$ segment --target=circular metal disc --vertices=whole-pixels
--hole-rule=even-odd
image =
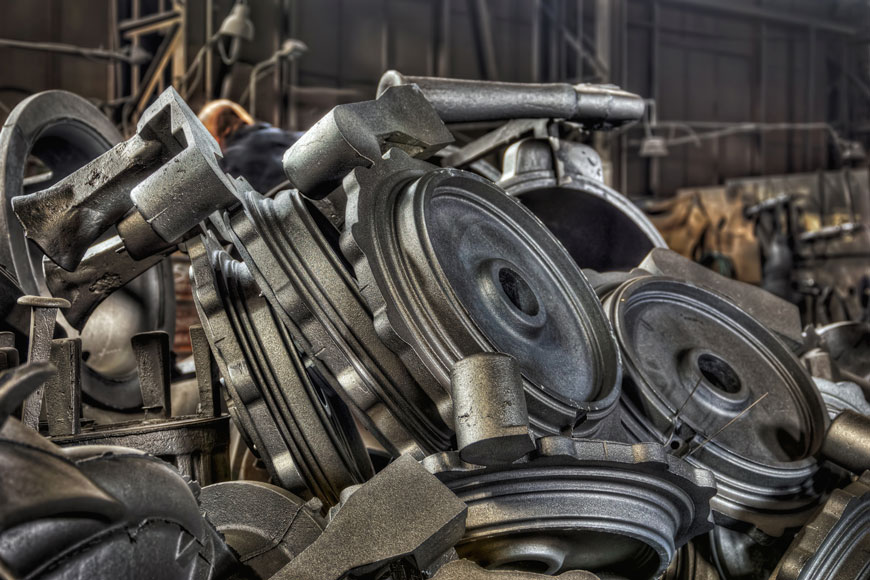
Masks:
[[[758,520],[749,515],[751,505],[773,515],[779,510],[800,512],[790,524],[801,523],[819,497],[810,484],[817,467],[814,456],[819,450],[827,422],[824,404],[810,376],[787,348],[754,319],[720,295],[677,280],[647,276],[628,281],[604,300],[624,355],[626,378],[623,393],[626,419],[636,419],[631,435],[635,439],[652,439],[670,443],[673,449],[691,452],[690,461],[715,472],[721,485],[716,509],[781,534],[784,523],[774,524],[763,516]],[[784,503],[777,505],[777,493]]]
[[[472,173],[451,169],[437,169],[394,150],[371,170],[356,170],[349,188],[348,216],[341,249],[353,264],[365,297],[376,317],[376,326],[382,338],[399,352],[408,367],[424,367],[447,388],[451,366],[459,359],[478,352],[500,351],[516,357],[523,373],[531,426],[539,433],[556,433],[575,426],[578,417],[600,419],[612,410],[618,397],[620,374],[619,353],[596,296],[575,263],[539,220],[494,184]]]

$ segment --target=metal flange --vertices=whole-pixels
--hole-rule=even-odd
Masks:
[[[870,472],[865,472],[860,479],[841,490],[835,490],[822,509],[797,535],[770,580],[853,580],[866,579],[870,574],[870,560],[868,556],[870,537]]]
[[[348,196],[345,228],[341,240],[342,251],[354,267],[362,293],[375,317],[375,326],[381,338],[397,352],[416,378],[428,374],[448,389],[451,368],[457,360],[479,352],[499,351],[514,356],[521,366],[531,426],[537,434],[555,434],[578,426],[586,434],[615,407],[621,375],[619,353],[596,296],[575,263],[540,221],[491,182],[474,174],[454,169],[440,169],[393,149],[371,169],[356,168],[343,183]]]
[[[459,555],[490,568],[526,570],[552,574],[574,569],[634,578],[658,578],[665,570],[679,548],[691,538],[711,529],[709,501],[716,489],[713,475],[667,453],[659,444],[627,444],[552,436],[538,439],[536,451],[510,465],[483,467],[463,463],[455,451],[426,457],[423,464],[469,505],[465,535],[456,548]]]
[[[269,578],[306,548],[320,536],[326,524],[315,505],[306,504],[299,498],[277,486],[255,481],[228,481],[203,487],[199,494],[200,510],[238,556],[240,562],[253,569],[258,578]]]
[[[341,489],[365,481],[373,472],[352,418],[339,402],[337,407],[309,378],[306,367],[285,328],[261,294],[259,288],[243,263],[235,261],[212,239],[203,237],[189,244],[194,300],[209,342],[223,377],[231,411],[242,433],[249,439],[277,482],[289,490],[310,493],[330,505],[337,502]]]
[[[759,323],[723,296],[685,282],[662,277],[646,276],[627,281],[603,301],[623,353],[626,376],[621,404],[623,432],[633,441],[660,441],[695,465],[713,471],[720,489],[712,504],[720,522],[728,524],[736,520],[752,524],[768,535],[780,536],[786,528],[802,525],[818,503],[820,491],[813,480],[819,468],[815,456],[819,452],[827,423],[824,403],[810,376],[788,348]]]
[[[237,212],[230,220],[234,244],[241,254],[265,296],[309,356],[323,364],[325,377],[332,378],[339,395],[361,412],[361,417],[391,454],[411,453],[419,458],[428,453],[449,448],[452,420],[448,391],[431,379],[426,382],[417,382],[398,358],[378,337],[371,313],[360,295],[350,270],[326,235],[330,231],[337,240],[337,234],[325,219],[318,223],[318,215],[296,191],[285,191],[271,200],[253,192],[244,197],[244,212]]]

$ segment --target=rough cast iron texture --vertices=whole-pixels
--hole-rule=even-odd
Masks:
[[[604,184],[600,159],[595,150],[586,145],[551,138],[545,139],[530,138],[514,143],[504,153],[503,172],[498,183],[509,194],[515,196],[539,218],[565,247],[580,267],[602,272],[630,269],[636,267],[653,248],[667,248],[660,233],[641,210],[627,198]]]
[[[618,396],[621,371],[618,349],[593,290],[565,250],[530,212],[486,179],[464,171],[437,168],[394,149],[370,169],[355,169],[343,183],[348,196],[346,223],[341,239],[342,250],[354,268],[362,293],[375,317],[375,326],[382,340],[398,353],[416,378],[429,374],[448,389],[450,369],[458,359],[479,352],[500,351],[516,357],[523,372],[530,422],[537,434],[553,434],[576,426],[587,433],[613,409]]]
[[[204,236],[188,244],[195,302],[213,353],[223,376],[232,414],[240,430],[266,465],[274,480],[290,491],[313,494],[328,504],[336,503],[342,488],[364,481],[372,475],[371,466],[349,413],[340,406],[331,408],[326,397],[310,379],[304,364],[290,336],[261,293],[245,265],[232,259],[213,238]]]
[[[639,120],[646,109],[643,98],[610,85],[552,83],[548,84],[514,83],[429,77],[406,76],[394,70],[383,73],[377,91],[380,96],[393,87],[411,84],[419,88],[443,121],[447,123],[536,118],[557,118],[582,123],[587,129],[610,129]]]
[[[501,353],[478,353],[461,359],[452,367],[451,380],[457,441],[456,448],[463,461],[479,465],[488,465],[512,462],[534,450],[535,446],[529,427],[529,420],[525,400],[521,371],[515,358]]]
[[[828,422],[822,398],[809,375],[788,348],[758,322],[722,296],[683,281],[647,275],[627,281],[605,299],[604,304],[623,353],[626,376],[623,390],[621,420],[613,434],[639,441],[655,440],[667,445],[695,465],[711,470],[718,477],[719,493],[711,502],[722,524],[739,519],[777,537],[787,528],[804,524],[818,501],[820,492],[814,479],[819,467],[816,459]]]
[[[432,379],[417,381],[394,353],[379,339],[372,316],[347,265],[335,247],[337,233],[317,212],[295,191],[280,193],[274,200],[251,193],[245,197],[244,210],[231,217],[233,241],[268,300],[306,352],[322,365],[324,376],[331,379],[338,394],[344,397],[348,405],[361,411],[361,418],[391,454],[411,453],[421,459],[426,453],[449,448],[452,418],[448,392]]]
[[[341,184],[342,179],[356,166],[369,167],[378,162],[382,154],[392,147],[400,148],[415,158],[425,159],[453,141],[452,136],[416,86],[395,87],[384,92],[375,100],[337,106],[320,120],[289,148],[283,159],[285,172],[292,185],[309,198],[316,199],[323,198]]]
[[[627,444],[552,436],[538,439],[536,452],[510,465],[483,467],[463,463],[456,452],[437,454],[425,459],[423,464],[469,505],[465,536],[456,548],[459,555],[488,567],[537,571],[553,574],[576,568],[599,574],[614,574],[636,579],[656,578],[664,572],[679,547],[695,536],[711,529],[709,500],[717,490],[712,474],[668,454],[659,444]]]
[[[509,570],[487,570],[468,560],[461,559],[450,562],[441,567],[432,580],[541,580],[554,577],[542,574]],[[567,571],[555,577],[564,580],[599,580],[598,576],[586,571]]]
[[[19,103],[7,118],[0,134],[0,254],[0,264],[14,274],[25,294],[49,296],[50,292],[43,274],[43,253],[25,239],[24,230],[12,210],[12,200],[57,183],[108,150],[122,139],[117,130],[99,110],[83,98],[63,91],[48,91],[31,96]],[[164,330],[172,334],[175,322],[174,299],[171,267],[167,262],[149,271],[98,305],[92,303],[68,324],[61,316],[61,324],[71,336],[81,335],[84,352],[89,353],[88,363],[82,370],[82,388],[86,395],[102,404],[123,410],[140,404],[135,361],[130,344],[131,335],[148,330]],[[51,173],[36,183],[25,185],[26,160],[31,155],[39,159]],[[69,244],[72,239],[60,235],[59,243]]]
[[[845,410],[835,417],[827,431],[821,451],[825,458],[857,474],[870,470],[870,416],[864,415],[851,410]]]
[[[74,270],[92,244],[111,227],[117,224],[127,250],[138,260],[151,255],[154,244],[173,244],[212,212],[235,202],[237,191],[247,189],[244,180],[234,180],[224,173],[219,166],[220,150],[217,143],[174,89],[170,86],[144,112],[133,137],[117,145],[73,174],[47,189],[12,200],[13,208],[28,237],[39,245],[54,262],[68,271]],[[150,239],[141,229],[152,232]],[[134,207],[136,212],[124,217]],[[129,225],[129,236],[123,233]]]
[[[0,559],[15,577],[52,578],[173,578],[188,580],[231,576],[239,570],[235,558],[209,523],[200,515],[193,487],[167,463],[132,449],[109,446],[90,446],[61,450],[12,418],[0,430],[0,462],[4,467],[0,472]]]
[[[293,559],[319,537],[325,525],[323,518],[319,515],[319,504],[316,500],[307,504],[298,497],[279,487],[267,483],[250,481],[229,481],[203,487],[199,495],[200,510],[209,522],[214,526],[237,556],[240,562],[253,570],[259,578],[267,579]]]
[[[304,551],[273,576],[274,580],[338,580],[346,575],[378,578],[378,573],[394,562],[405,561],[416,570],[424,570],[460,540],[465,529],[466,505],[408,454],[397,459],[365,484],[348,493],[323,534]]]
[[[815,580],[866,579],[870,574],[870,550],[867,545],[870,540],[870,472],[865,472],[860,479],[841,490],[835,490],[822,509],[798,534],[770,580]]]

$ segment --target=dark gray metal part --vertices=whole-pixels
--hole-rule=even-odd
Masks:
[[[174,89],[169,86],[144,113],[137,126],[137,133],[63,180],[43,191],[14,198],[11,203],[29,238],[36,242],[50,259],[66,270],[74,271],[91,245],[106,231],[121,220],[133,207],[163,242],[172,244],[214,211],[235,203],[237,191],[246,189],[243,181],[235,181],[223,172],[218,163],[221,156],[217,143]],[[134,256],[140,258],[151,254],[144,248],[132,248]]]
[[[142,395],[143,408],[147,417],[152,414],[166,418],[172,416],[170,388],[171,383],[170,354],[170,343],[168,334],[161,331],[136,334],[132,338],[132,344],[137,360],[138,373]]]
[[[199,395],[199,414],[206,417],[219,417],[221,413],[220,374],[217,363],[212,354],[206,334],[200,324],[190,325],[189,331],[192,353]]]
[[[26,186],[24,180],[28,157],[37,157],[50,171],[50,181],[40,183],[40,187],[51,186],[104,153],[121,140],[118,130],[96,107],[81,97],[62,91],[46,91],[27,98],[20,102],[5,120],[0,136],[0,248],[0,264],[14,274],[25,294],[50,296],[43,273],[44,253],[26,238],[22,227],[12,210],[12,199],[32,192],[33,186]],[[141,403],[133,353],[130,347],[130,337],[137,332],[160,329],[173,334],[175,322],[174,297],[171,263],[164,262],[118,290],[89,314],[79,334],[61,315],[59,323],[70,337],[82,336],[84,356],[89,357],[82,369],[82,387],[86,396],[102,405],[117,409],[131,409]],[[21,324],[22,307],[3,314],[7,324],[17,331],[26,333],[26,324]],[[5,300],[7,272],[0,267],[1,306]],[[70,239],[54,231],[60,244],[69,244]]]
[[[448,563],[441,567],[432,580],[543,580],[552,576],[530,572],[525,572],[510,570],[488,570],[468,560],[460,559]],[[584,571],[568,571],[554,577],[564,580],[600,580],[597,575]]]
[[[30,394],[51,378],[55,371],[52,365],[46,361],[41,363],[32,363],[0,372],[0,428],[2,428],[6,421],[24,402]]]
[[[600,157],[591,147],[554,138],[527,138],[512,144],[504,153],[503,172],[497,183],[510,195],[515,196],[540,219],[565,247],[580,267],[602,272],[631,269],[637,266],[652,249],[667,247],[663,238],[641,209],[623,195],[604,184]]]
[[[218,418],[183,417],[166,420],[155,419],[146,421],[136,421],[108,426],[92,426],[77,435],[54,437],[51,442],[63,448],[86,446],[118,446],[133,449],[167,460],[183,475],[204,485],[225,479],[228,471],[226,453],[229,442],[229,416],[223,416]]]
[[[41,363],[50,361],[52,345],[58,310],[62,308],[69,308],[70,303],[64,299],[29,295],[18,298],[18,304],[31,307],[30,339],[27,358],[29,363]],[[42,408],[44,393],[44,385],[39,387],[29,395],[23,405],[22,414],[22,420],[23,424],[33,429],[38,429],[39,419]]]
[[[230,577],[243,572],[221,538],[199,513],[194,488],[167,463],[133,450],[117,447],[86,447],[63,451],[12,419],[0,431],[0,461],[5,466],[0,472],[0,558],[16,577],[41,578],[163,578],[192,580]]]
[[[426,98],[445,123],[537,118],[552,118],[576,121],[591,129],[612,129],[638,120],[644,115],[645,103],[641,97],[612,85],[554,83],[550,84],[515,83],[430,77],[406,76],[392,69],[382,75],[377,92],[379,96],[394,87],[411,84],[418,86]]]
[[[678,279],[707,288],[725,296],[752,317],[756,319],[795,352],[803,344],[800,314],[797,306],[759,287],[722,276],[708,268],[665,248],[658,248],[652,250],[638,267],[656,276],[664,276]]]
[[[291,491],[313,494],[330,506],[338,501],[340,491],[347,486],[362,482],[372,475],[372,469],[351,417],[334,401],[330,401],[312,380],[291,338],[266,300],[245,265],[230,258],[211,237],[189,242],[195,303],[206,335],[221,371],[231,407],[231,412],[241,432],[250,442],[277,482]]]
[[[482,467],[463,463],[455,451],[429,456],[423,464],[469,505],[466,534],[456,547],[458,555],[490,568],[533,570],[551,574],[577,569],[637,579],[654,579],[664,572],[677,551],[686,541],[712,528],[709,501],[717,489],[713,475],[667,453],[661,445],[649,443],[635,445],[552,436],[537,440],[537,450],[522,460],[509,465]]]
[[[576,264],[538,219],[492,183],[474,174],[454,169],[438,169],[394,149],[370,169],[357,168],[343,183],[348,196],[346,223],[341,239],[341,249],[353,266],[362,294],[374,315],[379,337],[400,356],[415,378],[429,375],[448,389],[450,368],[459,358],[480,352],[501,351],[518,358],[523,374],[531,426],[536,433],[556,433],[576,427],[589,433],[613,408],[618,397],[621,372],[618,349],[598,301]]]
[[[621,346],[626,375],[621,402],[621,425],[613,434],[637,441],[655,440],[669,445],[693,464],[711,470],[717,477],[720,492],[711,502],[721,523],[746,522],[775,537],[786,529],[804,524],[819,501],[821,483],[815,480],[819,466],[816,458],[828,423],[823,400],[809,375],[787,347],[764,326],[725,297],[688,282],[653,276],[643,276],[627,281],[605,299],[604,304]]]
[[[245,197],[244,212],[237,212],[231,219],[233,242],[263,293],[295,339],[319,366],[323,375],[392,456],[410,452],[420,459],[428,453],[448,448],[451,434],[452,411],[447,386],[439,383],[426,373],[407,368],[396,354],[380,339],[372,314],[350,269],[336,248],[338,233],[322,219],[318,224],[318,214],[297,191],[285,191],[270,200],[252,192]]]
[[[864,580],[870,575],[870,559],[868,555],[868,542],[870,538],[870,472],[865,472],[860,479],[840,490],[835,490],[824,506],[797,535],[772,576],[770,580]]]
[[[454,139],[417,87],[408,86],[382,91],[377,100],[339,105],[322,118],[286,151],[283,161],[285,172],[292,185],[306,196],[315,199],[323,198],[341,184],[342,179],[355,167],[372,167],[389,148],[400,148],[413,157],[426,159]]]
[[[424,569],[460,540],[465,529],[466,505],[409,455],[403,455],[359,488],[345,500],[320,537],[298,556],[273,576],[274,580],[338,580],[349,575],[353,577],[374,578],[392,562],[406,561],[418,570]]]
[[[660,580],[722,580],[714,565],[703,556],[696,545],[703,536],[689,542],[678,551],[667,570]]]
[[[44,398],[48,428],[49,436],[74,435],[80,433],[81,427],[82,405],[81,394],[81,339],[76,338],[70,339],[63,338],[52,340],[50,360],[57,372],[45,385]]]
[[[851,410],[844,410],[833,419],[827,432],[821,450],[822,455],[827,459],[857,474],[870,470],[870,416],[864,415]]]
[[[318,538],[326,525],[318,510],[282,488],[265,483],[252,481],[229,481],[203,487],[199,495],[200,510],[222,536],[230,548],[237,554],[239,561],[252,569],[259,578],[270,578]]]
[[[451,383],[458,451],[463,461],[480,465],[490,465],[513,462],[533,450],[535,446],[530,432],[521,372],[516,359],[508,355],[497,353],[480,353],[463,358],[454,365],[451,374]]]

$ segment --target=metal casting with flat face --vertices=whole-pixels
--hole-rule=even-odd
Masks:
[[[813,478],[819,468],[816,458],[828,423],[823,401],[811,378],[791,352],[759,323],[722,296],[679,280],[643,275],[620,286],[603,301],[624,354],[626,377],[622,399],[624,434],[635,440],[656,440],[669,445],[694,464],[712,470],[718,477],[719,493],[713,501],[714,510],[734,520],[746,521],[775,536],[786,528],[802,524],[820,497]]]
[[[614,338],[592,289],[566,252],[535,217],[491,182],[473,174],[453,169],[438,169],[393,150],[371,169],[356,169],[344,183],[349,197],[342,247],[358,278],[382,340],[398,351],[407,367],[428,373],[447,388],[451,366],[461,357],[479,352],[502,351],[518,359],[524,378],[531,425],[537,434],[556,433],[576,427],[588,432],[613,409],[619,393],[620,361]]]

